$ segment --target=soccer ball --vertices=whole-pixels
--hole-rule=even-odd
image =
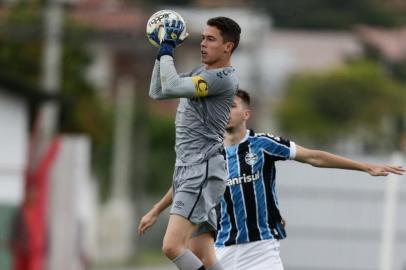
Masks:
[[[180,20],[182,21],[185,27],[179,38],[181,39],[185,39],[187,35],[186,28],[186,24],[184,20],[181,16],[181,15],[174,11],[170,10],[162,10],[153,14],[149,19],[146,27],[146,31],[147,37],[150,43],[156,47],[160,47],[160,43],[157,42],[153,37],[157,36],[159,40],[159,41],[163,41],[162,40],[164,36],[164,25],[165,19],[174,20],[172,19]]]

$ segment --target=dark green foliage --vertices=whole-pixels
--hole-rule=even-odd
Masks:
[[[390,8],[380,1],[370,0],[281,0],[265,1],[257,0],[253,3],[266,7],[274,22],[277,27],[303,28],[320,29],[347,29],[356,24],[365,24],[387,26],[391,26],[399,24],[405,20],[405,15],[394,8]]]
[[[149,155],[149,169],[147,178],[146,189],[149,193],[160,195],[164,194],[171,186],[175,160],[175,153],[174,149],[175,141],[175,132],[174,117],[166,117],[154,115],[151,115],[148,127],[150,136],[149,140],[150,144]]]
[[[42,34],[39,26],[41,22],[39,17],[37,8],[25,8],[21,6],[17,6],[9,15],[6,20],[2,21],[0,25],[0,72],[8,77],[20,79],[24,73],[24,83],[30,84],[39,85],[40,79],[40,72],[41,68],[40,64],[40,60],[42,45]]]
[[[390,67],[393,75],[395,78],[403,82],[406,82],[406,61],[402,61],[404,62],[401,62],[394,64]]]
[[[350,137],[362,128],[372,136],[376,135],[376,140],[382,132],[382,120],[387,119],[397,119],[405,113],[405,92],[400,85],[391,79],[375,64],[371,62],[357,62],[338,69],[320,74],[306,74],[295,76],[290,82],[286,90],[286,94],[280,105],[277,115],[283,130],[288,133],[304,140],[320,143],[332,143],[341,138]]]

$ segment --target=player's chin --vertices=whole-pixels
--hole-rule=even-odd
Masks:
[[[225,128],[226,132],[232,132],[234,128],[234,126],[229,124],[228,125],[227,124]]]
[[[201,54],[201,61],[203,64],[207,64],[207,65],[211,64],[212,60],[211,62],[207,54]]]

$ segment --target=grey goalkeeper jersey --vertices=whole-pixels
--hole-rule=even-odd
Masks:
[[[150,89],[150,96],[156,99],[180,98],[176,116],[176,142],[175,146],[176,156],[176,166],[182,166],[200,163],[214,155],[217,154],[223,143],[225,127],[228,122],[231,105],[238,86],[238,80],[235,74],[234,68],[230,67],[206,70],[204,66],[196,69],[187,74],[177,75],[176,71],[173,65],[173,57],[163,56],[160,62],[156,61],[152,77]]]

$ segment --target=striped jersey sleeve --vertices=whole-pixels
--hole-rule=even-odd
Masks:
[[[263,149],[265,151],[276,161],[279,160],[283,160],[294,159],[296,155],[296,146],[294,142],[268,133],[258,133],[254,134],[259,138],[259,144]]]

